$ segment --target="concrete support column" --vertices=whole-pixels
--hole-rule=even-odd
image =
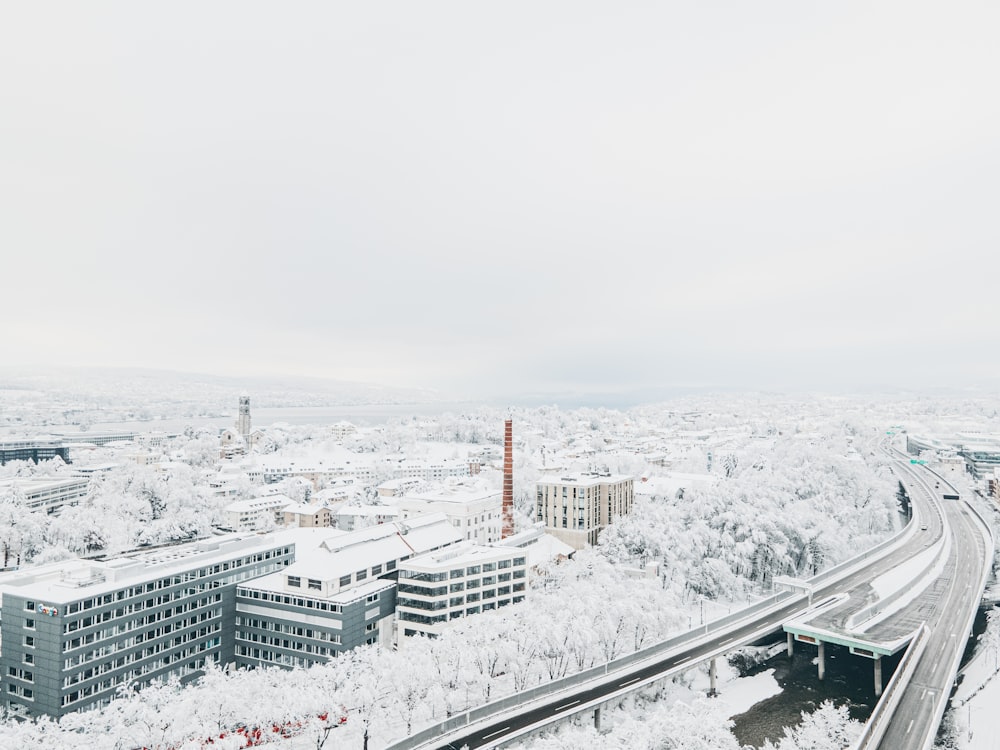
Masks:
[[[875,694],[876,698],[880,697],[883,691],[882,678],[881,656],[877,656],[874,660],[874,678]]]
[[[601,726],[601,709],[599,705],[594,711],[594,725],[596,730],[600,732]]]
[[[717,668],[716,659],[712,658],[709,665],[710,688],[708,694],[710,696],[717,696]]]
[[[825,644],[821,640],[818,644],[818,679],[822,681],[825,676]]]
[[[787,653],[788,657],[792,657],[794,653],[794,636],[790,631],[787,635]]]

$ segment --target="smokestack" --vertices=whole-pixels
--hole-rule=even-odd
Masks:
[[[512,448],[512,419],[505,420],[504,449],[503,497],[502,504],[503,514],[501,538],[506,538],[514,534],[513,504],[513,471]]]

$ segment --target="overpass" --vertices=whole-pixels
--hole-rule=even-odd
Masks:
[[[881,692],[880,656],[903,649],[924,620],[905,631],[906,625],[934,612],[952,610],[961,622],[949,620],[948,647],[927,676],[920,658],[908,653],[905,681],[898,670],[876,709],[878,724],[874,732],[868,727],[863,741],[887,742],[858,747],[929,747],[943,712],[964,644],[971,627],[986,574],[975,577],[975,570],[988,572],[992,549],[986,524],[973,516],[965,502],[938,500],[928,481],[921,481],[916,472],[929,470],[896,462],[897,474],[907,487],[915,510],[914,519],[892,539],[803,583],[796,591],[783,591],[744,610],[612,662],[473,708],[390,745],[386,750],[411,750],[435,748],[493,748],[584,712],[592,712],[599,726],[601,706],[630,692],[708,661],[714,689],[714,658],[787,627],[789,641],[814,642],[821,655],[824,642],[841,642],[875,662],[876,692]],[[913,595],[913,587],[902,587],[886,597],[879,597],[879,584],[914,559],[922,566],[927,588]],[[921,708],[910,706],[911,685],[924,685],[918,703],[930,698],[936,708],[928,721],[897,719]],[[944,631],[938,617],[930,617],[920,648],[933,655]],[[969,581],[958,598],[946,596],[958,576]],[[908,720],[902,736],[925,744],[901,744],[896,727]],[[952,541],[952,523],[963,523],[961,543]]]

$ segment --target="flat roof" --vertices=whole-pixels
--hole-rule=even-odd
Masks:
[[[114,591],[132,583],[152,580],[251,553],[287,545],[296,545],[297,528],[266,534],[228,534],[146,551],[140,551],[105,560],[83,559],[79,558],[20,570],[0,575],[0,597],[4,593],[12,593],[49,602],[63,603]]]
[[[487,561],[527,555],[526,550],[521,548],[509,546],[490,546],[482,545],[466,540],[445,548],[433,551],[413,557],[399,565],[400,569],[422,568],[431,569],[446,568],[453,565],[464,565],[481,561]]]
[[[404,521],[390,522],[348,532],[338,530],[336,534],[328,533],[320,544],[301,552],[296,548],[296,561],[285,569],[286,573],[328,581],[381,564],[452,544],[461,540],[461,533],[452,526],[442,512]]]
[[[635,479],[629,475],[606,475],[582,472],[582,473],[551,474],[543,476],[537,480],[537,484],[550,484],[554,485],[571,484],[582,486],[594,486],[602,484],[613,484]]]

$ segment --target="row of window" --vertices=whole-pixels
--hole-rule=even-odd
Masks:
[[[237,630],[236,637],[238,642],[255,643],[277,647],[289,650],[299,651],[324,657],[332,653],[336,655],[336,650],[306,642],[298,640],[284,639],[278,636],[263,635],[253,631],[245,631]]]
[[[107,611],[100,615],[90,616],[64,623],[62,632],[66,634],[114,619],[121,619],[133,613],[160,606],[181,599],[188,599],[194,595],[194,588],[165,595],[121,607],[113,611]],[[98,640],[129,631],[138,627],[201,607],[213,602],[221,601],[222,592],[192,601],[148,615],[117,623],[112,627],[98,632]]]
[[[112,643],[67,657],[64,661],[64,668],[69,669],[84,663],[100,659],[122,651],[127,651],[140,644],[158,639],[172,632],[178,632],[187,627],[192,627],[200,623],[204,623],[211,619],[220,620],[209,625],[211,631],[217,631],[221,629],[221,608],[200,613],[197,617],[188,618],[183,626],[179,624],[168,624],[143,633],[138,633],[133,637],[120,642]]]
[[[187,572],[126,588],[100,596],[69,603],[67,607],[67,615],[131,598],[140,597],[154,591],[196,580],[200,578],[247,566],[270,559],[290,555],[291,547],[267,551]],[[40,605],[33,601],[25,601],[25,610],[35,612]],[[276,570],[281,564],[277,562],[267,567],[265,571],[255,572],[255,576]]]
[[[96,630],[78,637],[64,641],[62,645],[62,651],[66,652],[97,641],[107,640],[132,631],[219,603],[222,598],[221,592],[212,596],[203,597],[199,600],[149,614],[144,617],[135,618],[124,622],[117,623],[107,628]],[[213,612],[200,612],[199,615],[193,616],[176,623],[171,623],[164,626],[169,633],[171,627],[181,628],[212,616]],[[220,609],[214,611],[221,613]]]
[[[221,623],[204,627],[199,630],[176,636],[169,640],[162,640],[145,647],[78,671],[63,678],[63,687],[67,688],[77,683],[123,667],[128,664],[147,659],[155,655],[193,641],[206,638],[209,634],[221,632]],[[211,646],[203,645],[199,650],[205,650]],[[213,642],[218,643],[218,639],[214,638]]]
[[[290,635],[323,641],[338,644],[342,642],[339,634],[328,632],[324,630],[313,629],[265,619],[237,616],[235,625],[243,626]]]
[[[172,664],[176,664],[167,676],[182,676],[203,669],[206,661],[206,657],[201,657],[194,661],[183,664],[178,663],[219,645],[219,639],[215,638],[174,654],[167,654],[160,658],[119,674],[110,676],[104,680],[63,695],[60,702],[63,707],[67,706],[99,693],[110,690],[144,675],[157,671]],[[219,662],[219,653],[208,655],[208,659]]]
[[[426,615],[401,609],[398,614],[400,620],[431,625],[459,618],[463,616],[473,615],[508,605],[522,602],[526,598],[522,593],[509,599],[505,598],[494,601],[484,602],[480,605],[471,606],[463,610],[453,611],[447,614]]]
[[[293,606],[336,613],[342,612],[342,605],[338,603],[332,603],[317,599],[298,597],[258,590],[240,588],[237,595],[243,598]]]

